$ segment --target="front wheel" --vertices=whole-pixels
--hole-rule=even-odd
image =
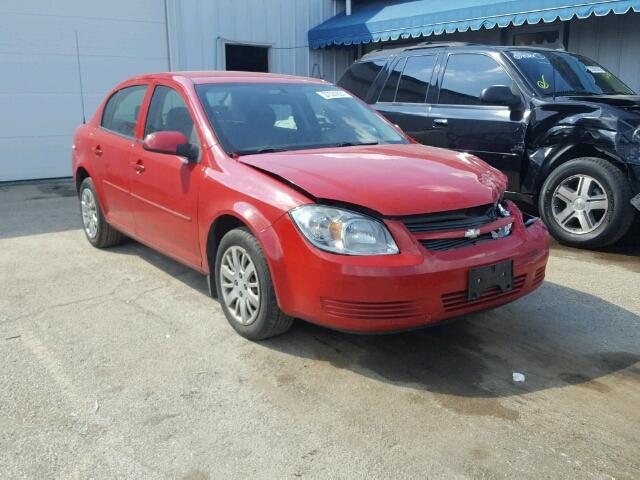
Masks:
[[[222,238],[216,255],[215,272],[217,295],[220,301],[225,315],[230,324],[240,335],[251,340],[261,340],[284,333],[292,325],[293,319],[285,314],[279,309],[265,256],[256,238],[246,228],[239,228],[230,231]]]
[[[568,161],[552,171],[543,184],[539,199],[539,207],[540,213],[551,233],[559,242],[576,247],[590,248],[606,246],[619,240],[629,229],[633,222],[634,212],[630,204],[631,194],[630,186],[623,172],[604,159],[592,157],[585,157]]]

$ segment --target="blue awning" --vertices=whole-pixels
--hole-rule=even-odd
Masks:
[[[393,0],[356,4],[351,16],[341,13],[310,30],[308,34],[310,48],[319,48],[331,45],[346,45],[420,37],[471,30],[488,29],[513,25],[518,26],[525,23],[552,22],[558,19],[566,21],[576,17],[582,20],[592,15],[603,16],[610,13],[623,14],[631,10],[640,13],[640,0],[520,0],[502,1],[464,0],[421,0],[405,1]]]

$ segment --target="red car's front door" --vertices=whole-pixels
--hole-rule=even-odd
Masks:
[[[131,199],[137,235],[143,240],[153,244],[166,253],[196,267],[201,265],[197,223],[197,199],[200,174],[203,167],[200,163],[191,163],[181,156],[145,150],[141,143],[136,143],[132,150],[129,162],[131,174]],[[180,93],[171,87],[163,85],[156,85],[153,92],[146,117],[144,136],[158,131],[177,131],[184,134],[191,143],[199,148],[200,144],[195,126],[188,108]]]
[[[140,110],[148,85],[133,85],[119,90],[112,95],[106,103],[99,128],[95,129],[91,136],[91,147],[94,169],[98,173],[97,177],[102,179],[103,205],[108,221],[116,227],[125,231],[132,231],[134,227],[133,217],[131,211],[129,158],[132,150],[137,141],[135,135]]]

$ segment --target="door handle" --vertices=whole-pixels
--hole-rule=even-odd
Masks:
[[[100,145],[98,145],[94,147],[93,151],[96,156],[102,156],[103,152]]]
[[[434,118],[432,122],[433,128],[443,128],[448,126],[448,120],[445,118]]]
[[[134,166],[134,170],[135,170],[137,174],[139,174],[143,173],[146,169],[141,159],[138,159],[135,164]]]

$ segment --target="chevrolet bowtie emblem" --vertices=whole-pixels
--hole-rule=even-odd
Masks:
[[[470,239],[474,239],[478,238],[480,234],[480,230],[478,229],[469,229],[465,231],[464,236],[466,238]]]

